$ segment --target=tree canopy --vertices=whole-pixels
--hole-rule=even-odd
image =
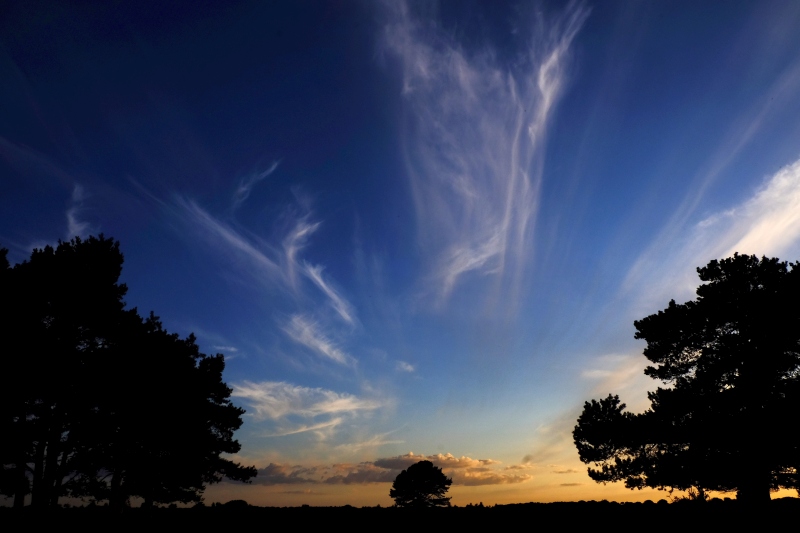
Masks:
[[[450,498],[444,496],[452,483],[452,479],[446,477],[441,468],[434,466],[432,462],[424,460],[416,463],[400,473],[394,481],[389,496],[394,499],[398,507],[448,507]]]
[[[28,493],[33,507],[55,506],[61,496],[91,497],[121,507],[134,495],[143,498],[146,504],[199,500],[205,485],[219,481],[224,476],[243,481],[255,476],[255,469],[226,460],[221,454],[239,452],[240,446],[232,434],[241,426],[243,410],[230,403],[231,389],[223,382],[224,356],[201,354],[193,336],[183,339],[167,332],[154,314],[143,320],[136,309],[125,309],[126,285],[119,283],[123,260],[118,242],[98,236],[34,250],[29,260],[10,268],[4,249],[0,255],[0,289],[4,295],[2,328],[4,373],[0,396],[1,467],[0,490],[21,506]]]
[[[653,364],[645,369],[646,375],[672,386],[647,393],[652,406],[642,414],[627,413],[618,396],[586,402],[573,433],[581,461],[591,465],[588,475],[598,482],[624,481],[628,488],[693,489],[702,499],[706,490],[737,491],[737,498],[750,502],[769,501],[771,489],[799,487],[800,443],[795,429],[800,399],[800,263],[785,263],[778,259],[734,254],[732,258],[711,261],[707,266],[697,269],[701,280],[696,299],[680,305],[671,300],[666,309],[635,322],[636,338],[648,342],[643,354]]]

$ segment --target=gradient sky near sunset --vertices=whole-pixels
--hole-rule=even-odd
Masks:
[[[454,478],[450,494],[455,504],[597,499],[660,499],[666,493],[595,484],[580,461],[570,434],[585,401],[615,393],[637,413],[647,407],[646,391],[659,385],[644,376],[643,341],[634,340],[633,321],[693,297],[699,265],[740,252],[800,260],[800,1],[750,2],[371,2],[8,2],[0,10],[0,241],[14,264],[27,258],[33,248],[102,232],[121,241],[128,306],[160,316],[167,331],[196,334],[202,352],[223,353],[234,402],[246,410],[238,459],[261,470],[251,486],[225,483],[207,489],[206,501],[242,498],[259,505],[390,505],[389,484],[402,468],[428,457]]]

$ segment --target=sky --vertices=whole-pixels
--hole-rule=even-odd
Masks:
[[[662,499],[669,493],[594,483],[579,460],[571,434],[585,401],[617,393],[634,413],[648,408],[646,393],[661,384],[644,376],[643,341],[634,339],[633,321],[694,297],[698,267],[736,252],[800,260],[800,3],[792,1],[733,2],[371,2],[154,2],[15,2],[0,7],[0,246],[8,248],[11,264],[25,260],[34,248],[100,233],[120,240],[127,306],[159,315],[167,331],[195,335],[203,353],[224,353],[232,401],[245,409],[236,460],[260,469],[252,484],[221,483],[206,489],[206,502],[241,498],[258,505],[391,505],[389,485],[400,470],[425,457],[453,478],[452,503]]]

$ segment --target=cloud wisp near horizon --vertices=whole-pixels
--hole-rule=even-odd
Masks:
[[[344,419],[354,417],[360,414],[385,407],[387,401],[376,398],[360,398],[354,395],[317,388],[312,388],[294,385],[284,382],[263,382],[255,383],[247,381],[233,385],[233,398],[241,398],[254,411],[253,416],[258,421],[271,421],[278,424],[276,431],[265,436],[278,437],[311,431],[321,440],[325,440]],[[297,419],[311,422],[286,426]]]
[[[391,483],[401,471],[418,462],[425,460],[430,461],[452,479],[454,485],[469,486],[502,485],[522,483],[530,480],[533,476],[525,471],[533,467],[526,465],[514,465],[507,467],[496,468],[498,462],[490,459],[474,459],[464,456],[456,457],[449,453],[445,454],[426,455],[410,452],[403,455],[389,457],[353,464],[344,463],[312,467],[272,463],[259,470],[259,475],[254,482],[261,485],[306,484],[358,484]]]

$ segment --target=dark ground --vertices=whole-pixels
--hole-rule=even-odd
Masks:
[[[800,498],[781,498],[762,506],[746,507],[735,501],[714,500],[707,502],[644,503],[580,502],[515,504],[490,507],[459,507],[440,509],[358,508],[350,507],[306,507],[276,508],[247,506],[244,502],[212,507],[179,509],[159,508],[146,510],[137,508],[116,512],[104,507],[56,509],[45,513],[38,513],[26,508],[20,512],[9,508],[0,508],[0,523],[7,532],[39,525],[72,525],[85,530],[131,530],[151,526],[159,528],[197,526],[203,530],[246,526],[252,524],[271,529],[314,524],[360,528],[445,527],[510,527],[555,528],[596,527],[642,528],[649,530],[714,528],[738,526],[753,530],[794,523],[800,514]],[[19,526],[9,530],[5,526]]]

